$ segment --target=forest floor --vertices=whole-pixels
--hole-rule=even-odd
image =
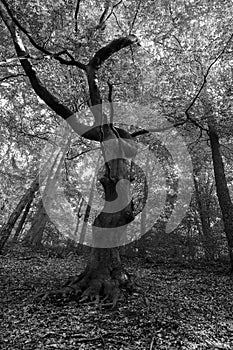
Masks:
[[[182,349],[187,350],[198,349],[233,349],[233,278],[220,268],[186,268],[179,266],[152,266],[136,262],[129,262],[128,270],[136,276],[137,283],[148,299],[143,298],[142,293],[135,293],[126,300],[121,302],[115,310],[105,307],[100,308],[94,305],[86,304],[78,305],[75,301],[61,306],[49,302],[39,303],[34,299],[36,294],[59,287],[72,275],[79,274],[84,266],[84,261],[80,257],[71,256],[67,259],[49,258],[40,254],[22,255],[9,253],[4,256],[0,256],[1,265],[0,272],[1,313],[0,318],[0,350],[18,350],[87,349],[119,350],[138,349],[158,350],[163,349]]]

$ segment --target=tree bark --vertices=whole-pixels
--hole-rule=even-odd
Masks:
[[[23,214],[17,227],[13,238],[13,242],[17,242],[19,238],[19,236],[22,230],[27,218],[29,212],[34,198],[34,196],[33,195],[30,201],[29,201],[24,210]]]
[[[96,167],[91,186],[90,193],[84,216],[83,224],[82,227],[80,235],[79,242],[81,244],[83,244],[85,239],[87,228],[87,226],[91,210],[91,208],[94,196],[94,189],[96,181],[97,171],[98,173],[99,162],[100,158],[98,158]]]
[[[79,201],[78,205],[77,216],[77,221],[74,235],[76,239],[79,239],[78,234],[80,222],[80,220],[82,216],[81,212],[84,201],[84,200],[83,196]]]
[[[42,196],[42,198],[39,203],[38,208],[34,216],[32,224],[25,238],[25,242],[26,242],[34,246],[39,246],[42,240],[44,231],[46,224],[49,219],[49,217],[46,211],[46,207],[51,198],[54,187],[58,181],[67,149],[70,140],[66,140],[63,145],[59,146],[57,153],[53,153],[46,162],[44,166],[44,170],[48,173],[44,190]],[[52,161],[54,162],[52,164],[49,170],[46,166]]]
[[[27,243],[33,246],[38,246],[40,245],[42,240],[45,227],[48,220],[49,219],[47,214],[44,208],[42,198],[39,203],[38,208],[33,218],[33,220],[30,228],[24,240]]]
[[[212,261],[214,260],[214,253],[212,239],[212,229],[210,225],[209,208],[209,206],[207,202],[210,198],[202,198],[203,194],[201,190],[195,175],[193,176],[195,189],[196,197],[198,208],[199,215],[201,220],[202,236],[202,240],[207,260],[211,262]]]
[[[0,235],[0,252],[1,252],[13,229],[16,222],[20,216],[26,205],[30,202],[33,197],[35,193],[39,188],[39,178],[37,177],[32,183],[31,185],[26,192],[22,197],[15,209],[10,216],[7,222],[2,228]]]
[[[220,148],[219,137],[216,129],[213,122],[209,121],[208,125],[209,129],[209,133],[212,155],[213,165],[216,185],[216,189],[220,207],[221,209],[224,226],[224,230],[226,235],[228,245],[231,268],[232,273],[233,271],[233,204],[230,195],[225,174],[224,165]]]

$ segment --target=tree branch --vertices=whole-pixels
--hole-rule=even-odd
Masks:
[[[139,44],[136,36],[132,35],[114,40],[109,44],[97,51],[93,57],[89,61],[88,65],[85,65],[78,63],[71,58],[70,62],[82,69],[86,70],[90,94],[91,105],[90,107],[94,116],[95,120],[93,127],[88,126],[79,122],[76,114],[73,113],[69,108],[64,105],[52,94],[46,89],[38,77],[32,65],[29,60],[29,55],[16,28],[17,27],[26,35],[34,47],[62,62],[65,60],[59,56],[64,53],[64,51],[54,55],[44,48],[39,46],[30,35],[13,16],[10,11],[5,0],[0,0],[0,14],[10,33],[14,44],[17,55],[24,70],[29,79],[32,86],[37,95],[53,110],[60,116],[67,121],[76,133],[88,139],[101,142],[102,139],[103,129],[105,129],[105,136],[112,134],[111,128],[103,127],[107,122],[107,117],[102,112],[102,101],[98,85],[97,72],[101,65],[113,54],[135,43]],[[121,131],[120,129],[116,128],[120,136],[126,133],[125,137],[129,139],[131,138],[129,133]]]
[[[103,63],[105,61],[111,56],[122,49],[134,44],[138,44],[139,46],[139,41],[137,37],[134,35],[130,35],[127,37],[122,37],[114,40],[109,44],[97,51],[95,55],[93,57],[89,62],[89,66],[90,66],[94,67],[92,68],[98,70]]]
[[[120,0],[119,2],[112,6],[112,8],[109,14],[108,13],[109,7],[111,6],[108,6],[108,10],[106,12],[106,7],[100,19],[99,24],[94,28],[97,29],[103,28],[104,30],[107,21],[111,16],[112,15],[115,8],[122,3],[123,0]]]
[[[132,137],[135,137],[146,134],[153,132],[162,132],[172,129],[172,128],[180,126],[185,124],[186,123],[186,119],[185,121],[179,122],[174,124],[167,127],[161,128],[156,128],[144,129],[136,131],[132,133],[131,134]]]
[[[93,140],[99,141],[99,133],[97,129],[81,123],[78,120],[77,115],[72,112],[68,107],[64,105],[52,94],[49,91],[46,87],[45,88],[36,73],[36,72],[28,59],[28,54],[26,49],[19,35],[16,31],[15,25],[5,12],[5,10],[0,1],[0,15],[2,18],[11,35],[15,48],[16,53],[20,61],[21,65],[30,81],[32,87],[36,94],[53,110],[61,117],[66,120],[76,133],[88,139]]]
[[[77,61],[72,57],[71,60],[67,60],[61,57],[61,53],[53,53],[46,49],[42,46],[37,43],[29,33],[20,23],[13,15],[6,1],[5,0],[1,0],[1,1],[14,24],[25,34],[33,46],[40,51],[46,55],[51,57],[57,60],[62,64],[76,66],[84,71],[86,68],[85,64],[81,63],[82,62]],[[68,54],[69,58],[71,55],[66,52],[68,51],[62,52]]]
[[[91,103],[92,107],[92,112],[94,116],[96,125],[100,125],[107,124],[107,117],[102,115],[102,101],[98,84],[97,73],[98,70],[104,62],[111,56],[122,49],[127,47],[135,43],[139,43],[138,39],[135,35],[131,35],[127,37],[123,37],[114,40],[104,47],[97,51],[91,59],[90,59],[86,69],[87,76],[90,94]]]
[[[104,29],[105,27],[105,23],[108,13],[110,6],[110,4],[111,0],[105,0],[105,5],[104,10],[101,16],[98,24],[95,28],[96,29]]]
[[[92,151],[102,149],[99,147],[95,147],[97,148],[92,148],[84,151],[73,156],[69,157],[67,155],[66,160],[70,160],[69,161],[77,158],[82,155]]]
[[[74,17],[75,21],[75,31],[77,34],[78,30],[78,24],[77,20],[80,6],[81,0],[77,0],[75,11]]]
[[[50,141],[49,138],[49,137],[43,135],[46,135],[46,133],[38,134],[33,134],[25,131],[21,129],[22,130],[17,130],[18,133],[22,134],[26,137],[31,138],[36,138],[41,140],[50,142],[52,144],[54,143]]]
[[[113,84],[110,83],[110,81],[106,82],[108,83],[109,89],[108,99],[110,106],[110,126],[113,127],[114,110],[112,99],[113,85]]]
[[[19,74],[13,74],[6,76],[2,78],[0,78],[0,82],[6,81],[6,80],[18,77],[19,76],[26,76],[26,75],[22,73],[17,73]]]
[[[191,102],[185,111],[185,114],[188,120],[189,120],[195,125],[201,129],[207,131],[209,131],[203,127],[195,120],[190,116],[189,112],[192,107],[193,106],[200,95],[207,81],[207,78],[209,74],[211,69],[214,65],[221,57],[224,53],[226,49],[233,37],[233,33],[232,33],[226,43],[224,47],[213,61],[209,66],[206,71],[206,72],[203,77],[203,81],[200,87],[197,92],[193,98]]]
[[[36,72],[27,58],[26,59],[27,53],[22,41],[18,34],[16,32],[11,34],[14,42],[16,52],[20,60],[22,66],[25,72],[28,77],[33,88],[37,95],[52,109],[60,116],[64,119],[69,118],[73,113],[69,108],[65,106],[53,95],[43,86],[41,81],[37,76]]]
[[[141,0],[139,0],[138,4],[137,5],[136,11],[131,25],[130,32],[131,34],[132,31],[137,18],[141,4]]]

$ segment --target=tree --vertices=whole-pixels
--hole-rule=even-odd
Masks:
[[[105,161],[105,171],[100,181],[104,189],[106,203],[104,209],[95,219],[93,225],[93,238],[94,244],[88,264],[83,274],[67,285],[63,291],[74,292],[78,295],[81,295],[83,299],[91,297],[99,298],[100,292],[106,298],[110,298],[115,306],[120,293],[120,288],[129,284],[129,279],[122,269],[119,252],[119,248],[95,248],[101,245],[103,238],[101,234],[103,228],[108,228],[112,230],[110,239],[121,242],[121,238],[124,237],[124,232],[120,232],[119,227],[125,226],[133,220],[132,203],[128,201],[129,197],[129,185],[118,186],[118,192],[116,192],[116,185],[120,180],[125,179],[129,180],[130,175],[128,165],[125,157],[130,158],[136,156],[136,148],[130,134],[125,130],[113,126],[113,110],[111,113],[111,119],[109,123],[106,116],[102,111],[102,101],[97,78],[97,72],[104,62],[115,53],[129,46],[137,43],[138,39],[132,35],[114,40],[97,51],[87,64],[83,64],[72,57],[68,60],[63,58],[61,54],[52,54],[45,48],[37,44],[27,31],[24,29],[12,13],[7,3],[3,0],[1,3],[1,16],[11,35],[17,55],[24,71],[28,77],[32,87],[38,96],[52,109],[60,116],[67,121],[76,133],[88,139],[100,142],[103,156]],[[47,90],[38,77],[29,59],[31,55],[23,43],[20,31],[24,33],[36,49],[55,58],[61,63],[78,67],[86,73],[89,88],[90,98],[89,104],[95,120],[91,128],[87,125],[80,123],[76,114],[58,100],[52,93]],[[115,213],[108,212],[109,207],[108,203],[115,200],[118,195],[122,204],[126,203],[126,207]],[[111,95],[108,100],[111,104]],[[106,142],[109,142],[106,148]]]
[[[14,211],[13,211],[5,225],[4,224],[1,230],[0,246],[0,250],[1,252],[3,248],[11,233],[13,228],[14,228],[16,222],[20,216],[24,209],[32,200],[36,191],[39,189],[39,177],[37,177],[33,182],[26,192],[22,197],[16,207]]]
[[[31,208],[32,203],[34,198],[32,197],[27,204],[25,208],[21,218],[19,222],[15,231],[14,237],[13,238],[13,242],[17,242],[22,231],[24,226],[27,219],[27,217]]]
[[[5,38],[6,52],[10,52],[12,58],[6,62],[20,62],[22,69],[10,66],[14,76],[27,77],[37,96],[53,111],[70,125],[76,133],[88,140],[99,142],[105,162],[105,167],[100,179],[105,195],[106,203],[113,203],[118,193],[122,203],[128,203],[124,209],[114,214],[106,206],[93,223],[93,246],[101,245],[101,232],[105,229],[112,232],[111,239],[116,241],[125,235],[123,231],[118,235],[117,228],[132,221],[134,217],[132,203],[127,200],[129,196],[129,185],[115,187],[119,180],[130,180],[129,163],[136,153],[134,138],[143,134],[148,134],[150,130],[137,130],[131,134],[122,127],[116,127],[112,99],[112,89],[114,85],[115,98],[121,100],[139,100],[151,106],[158,107],[175,126],[185,126],[182,130],[185,137],[196,141],[203,140],[208,128],[205,118],[201,119],[202,109],[199,103],[199,98],[214,65],[224,58],[231,39],[225,40],[231,21],[231,2],[227,0],[222,3],[204,1],[197,4],[192,1],[179,1],[175,4],[165,1],[155,6],[153,1],[140,2],[135,12],[135,3],[126,0],[121,10],[122,1],[116,3],[104,1],[101,17],[94,6],[88,9],[91,2],[81,4],[79,0],[75,10],[75,27],[72,21],[73,3],[61,0],[55,3],[50,0],[41,7],[36,0],[20,3],[1,0],[0,4],[3,32]],[[118,249],[93,248],[89,263],[83,275],[68,284],[65,291],[75,291],[84,298],[91,296],[98,297],[100,290],[115,303],[119,293],[119,287],[127,283],[127,275],[122,271]],[[91,127],[78,118],[79,106],[88,105],[94,117],[94,123]],[[149,59],[133,48],[138,44],[138,38],[130,33],[136,33],[145,39],[144,43]],[[108,82],[108,100],[110,107],[110,117],[103,113],[103,100],[107,90],[102,81]],[[176,199],[168,196],[168,211],[172,209]],[[67,88],[58,93],[58,82],[62,81]],[[9,37],[11,37],[17,57],[13,57]],[[24,97],[28,90],[27,80],[23,80]],[[229,88],[230,84],[224,72],[224,82]],[[50,72],[46,87],[42,82]],[[44,117],[39,120],[49,120],[48,114],[44,112]],[[217,95],[214,82],[211,87]],[[78,15],[83,6],[83,16]],[[159,229],[164,232],[164,222]],[[219,53],[223,42],[227,43]],[[148,124],[153,120],[148,115]],[[73,81],[68,87],[67,80]],[[2,79],[13,79],[7,76]]]
[[[213,185],[210,181],[209,173],[207,180],[202,176],[201,178],[201,172],[196,169],[194,176],[195,196],[196,199],[198,212],[200,217],[202,233],[202,239],[206,257],[209,262],[214,261],[213,237],[210,219],[211,213],[210,208],[211,210],[211,193],[213,189]]]
[[[38,207],[36,212],[33,218],[31,226],[26,235],[24,238],[24,241],[31,245],[38,246],[40,245],[43,237],[43,233],[47,222],[49,218],[44,208],[42,199],[38,202]]]
[[[224,165],[221,153],[220,146],[219,137],[216,128],[214,124],[214,117],[210,110],[209,113],[208,124],[209,130],[209,134],[211,146],[213,165],[216,185],[216,189],[222,214],[223,221],[224,225],[224,229],[226,236],[228,245],[229,253],[231,268],[231,272],[233,272],[233,204],[230,195],[227,183],[225,172]]]

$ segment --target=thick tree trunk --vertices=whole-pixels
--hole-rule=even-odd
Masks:
[[[91,254],[85,271],[77,278],[66,284],[62,290],[62,293],[72,293],[79,297],[80,302],[90,299],[98,303],[102,297],[103,301],[109,299],[114,307],[115,306],[121,294],[121,288],[130,289],[131,285],[131,282],[128,275],[123,272],[118,248],[107,249],[101,248],[92,248]]]
[[[84,272],[79,276],[69,281],[60,291],[56,291],[56,293],[67,294],[71,294],[76,296],[82,301],[88,299],[95,300],[97,303],[101,297],[103,301],[109,299],[114,307],[121,294],[122,288],[129,290],[133,287],[128,274],[123,271],[119,251],[119,247],[124,244],[124,239],[127,226],[133,219],[133,215],[132,204],[130,200],[129,181],[125,181],[119,183],[120,180],[129,179],[130,173],[128,166],[128,162],[124,159],[114,159],[107,162],[104,175],[99,179],[103,186],[105,195],[105,205],[102,212],[96,218],[93,223],[93,227],[92,231],[93,237],[93,246],[87,266]],[[122,209],[118,211],[119,205]],[[119,199],[120,203],[116,200]]]
[[[216,129],[213,124],[209,122],[209,134],[211,146],[212,155],[214,171],[215,176],[216,188],[218,198],[222,214],[223,221],[224,225],[224,229],[226,236],[228,245],[230,261],[231,265],[231,270],[233,273],[233,206],[232,201],[230,196],[225,174],[224,165],[220,149],[219,137]]]
[[[1,252],[13,229],[16,222],[17,221],[26,205],[30,202],[38,188],[39,188],[39,178],[37,177],[23,196],[13,212],[10,216],[7,223],[4,225],[1,231],[0,236],[0,252]]]

